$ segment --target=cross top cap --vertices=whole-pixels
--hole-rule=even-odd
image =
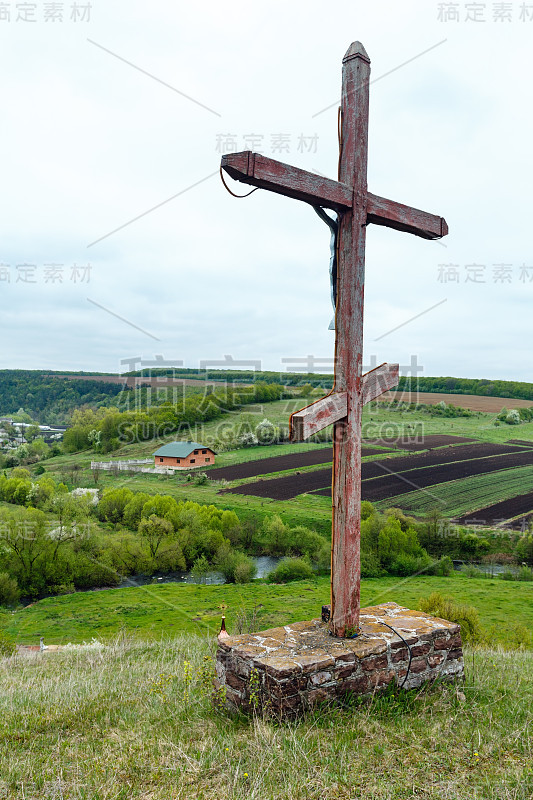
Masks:
[[[350,46],[347,51],[342,61],[345,62],[356,58],[360,58],[370,64],[370,59],[367,53],[363,44],[358,41],[354,41]]]

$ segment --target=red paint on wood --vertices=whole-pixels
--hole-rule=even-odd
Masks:
[[[317,432],[339,421],[347,416],[348,410],[347,394],[343,392],[332,392],[331,394],[292,414],[290,420],[291,441],[298,442],[304,441]],[[399,365],[382,364],[363,376],[362,401],[363,405],[371,402],[385,392],[397,385],[399,378]]]
[[[367,222],[392,228],[401,231],[410,233],[426,239],[440,238],[448,234],[448,227],[444,218],[368,193]]]
[[[350,47],[343,60],[341,112],[341,127],[342,143],[339,174],[340,181],[354,187],[354,203],[352,209],[342,215],[339,228],[339,257],[338,261],[335,360],[335,391],[347,392],[348,414],[334,426],[334,471],[332,497],[333,516],[331,591],[331,632],[340,637],[354,633],[358,626],[360,601],[361,430],[364,272],[366,231],[368,125],[370,62],[363,46],[356,41]]]
[[[290,420],[291,441],[298,442],[304,441],[317,432],[333,424],[347,415],[347,393],[333,392],[332,393],[301,410],[292,414]]]

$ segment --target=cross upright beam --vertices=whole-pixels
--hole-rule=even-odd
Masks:
[[[351,45],[343,59],[341,113],[341,147],[339,173],[339,182],[353,186],[353,207],[341,216],[339,227],[337,301],[335,320],[335,390],[347,394],[347,416],[334,424],[333,484],[332,488],[333,522],[331,589],[331,629],[335,636],[355,635],[359,623],[360,589],[361,454],[362,402],[363,315],[367,202],[367,168],[370,60],[362,44],[356,42]]]
[[[363,316],[366,230],[369,223],[380,225],[428,239],[440,238],[449,232],[444,218],[369,193],[367,189],[367,167],[370,60],[361,42],[353,42],[342,61],[341,144],[338,182],[248,151],[223,155],[221,166],[233,179],[317,206],[332,209],[339,215],[338,235],[337,294],[335,325],[335,377],[333,391],[326,397],[291,416],[291,437],[301,441],[330,424],[334,424],[332,499],[333,505],[330,633],[340,637],[353,636],[358,630],[360,587],[361,452],[362,413],[363,405],[398,384],[398,365],[384,364],[367,374],[362,374],[363,342]]]

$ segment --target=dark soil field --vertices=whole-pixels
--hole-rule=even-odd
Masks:
[[[363,499],[371,501],[383,500],[418,489],[426,488],[437,484],[514,467],[533,465],[533,450],[527,449],[520,452],[480,459],[448,463],[422,469],[411,470],[397,474],[391,474],[363,483],[362,492]],[[390,462],[391,472],[394,462]]]
[[[461,470],[460,465],[470,465],[464,477],[475,474],[493,471],[518,464],[500,462],[500,458],[514,459],[522,457],[519,465],[533,463],[533,449],[516,446],[485,443],[477,443],[446,448],[416,455],[384,458],[362,463],[363,499],[376,500],[410,491],[420,485],[419,480],[430,480],[429,484],[424,482],[422,487],[464,476],[463,475],[450,475],[455,470]],[[259,481],[223,491],[232,493],[250,495],[280,500],[286,500],[303,493],[312,492],[326,496],[330,496],[331,469],[326,469]],[[440,468],[448,477],[433,479],[435,470]],[[384,496],[369,496],[369,486],[374,491],[385,492]],[[407,481],[390,474],[389,470],[406,475]]]
[[[332,475],[332,468],[318,470],[259,481],[223,490],[219,493],[230,493],[255,496],[279,500],[288,500],[298,495],[314,491],[331,485]]]
[[[230,481],[287,470],[327,463],[331,463],[333,458],[332,447],[319,450],[313,450],[308,452],[296,453],[260,459],[230,466],[210,469],[207,473],[209,478],[215,480],[224,479]],[[362,457],[384,454],[389,451],[372,447],[362,446]]]
[[[295,453],[247,462],[226,467],[212,468],[207,473],[210,479],[218,480],[222,479],[232,481],[280,471],[332,462],[332,448],[324,448],[324,450],[316,450],[305,453]],[[408,438],[404,440],[386,439],[364,440],[362,448],[362,456],[382,455],[387,451],[382,448],[394,448],[402,450],[416,451],[476,441],[474,439],[444,435],[430,435],[419,438]],[[498,450],[498,453],[509,452],[511,448]],[[438,460],[430,463],[440,463]],[[467,458],[476,456],[464,456]]]
[[[479,510],[471,514],[466,515],[457,521],[462,524],[496,525],[510,518],[522,515],[522,519],[517,519],[509,525],[514,528],[521,528],[523,524],[523,516],[533,512],[533,491],[492,505]]]

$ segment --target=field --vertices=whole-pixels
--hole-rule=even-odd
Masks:
[[[184,473],[174,476],[136,475],[101,473],[98,484],[100,488],[125,485],[134,490],[170,494],[179,500],[187,499],[235,510],[242,519],[261,519],[274,513],[281,513],[289,524],[302,524],[327,534],[331,527],[330,472],[331,444],[305,443],[254,447],[219,453],[215,467],[207,472],[212,479],[203,487],[187,481]],[[446,418],[388,408],[381,404],[371,404],[363,413],[363,432],[367,446],[387,448],[393,452],[365,456],[363,469],[367,478],[381,479],[386,471],[371,463],[381,461],[388,469],[394,458],[394,471],[442,465],[449,459],[480,461],[485,454],[487,460],[509,452],[511,438],[520,442],[512,452],[516,454],[526,452],[520,447],[533,447],[533,422],[517,426],[495,425],[495,415],[480,412],[471,417]],[[423,485],[420,491],[406,484],[406,491],[399,493],[393,488],[378,505],[399,505],[416,514],[423,514],[435,507],[452,516],[467,514],[533,490],[526,467],[508,465],[509,469],[498,468],[496,481],[491,472],[450,480],[450,474],[441,476],[447,483]],[[243,413],[229,412],[223,419],[192,429],[189,437],[201,441],[245,420],[258,423],[266,417],[276,425],[287,425],[289,414],[306,404],[306,399],[296,398],[246,408]],[[70,481],[69,470],[74,464],[80,467],[79,485],[95,486],[89,465],[94,453],[85,452],[53,458],[46,463],[46,468],[56,479]],[[167,437],[159,442],[141,442],[125,445],[110,456],[114,459],[149,457],[159,445],[176,437]],[[273,499],[268,495],[278,479],[284,487],[284,499]],[[221,491],[227,488],[244,491],[255,482],[259,490],[256,495]],[[430,452],[415,454],[420,447],[431,448]],[[510,409],[515,401],[503,399],[503,403]],[[418,459],[411,463],[401,461],[408,458]],[[323,490],[323,494],[311,493],[315,490]],[[237,470],[223,472],[232,466]],[[223,481],[230,481],[230,486],[224,486]],[[448,505],[447,495],[454,500]]]
[[[528,400],[470,395],[420,392],[405,392],[400,391],[385,393],[380,399],[385,401],[395,399],[401,402],[432,405],[442,401],[449,405],[487,413],[498,413],[504,408],[520,408],[533,406],[533,402]]]
[[[414,488],[421,489],[443,482],[518,466],[533,465],[533,449],[510,445],[497,445],[483,444],[465,445],[457,444],[418,455],[406,456],[391,456],[364,462],[362,466],[362,498],[373,502],[393,497],[410,491]],[[331,470],[317,470],[237,486],[222,491],[285,500],[302,493],[315,491],[325,496],[330,495]]]
[[[329,602],[330,588],[329,577],[323,577],[310,581],[301,581],[285,585],[270,585],[258,582],[243,586],[226,584],[221,586],[166,583],[133,588],[104,590],[47,598],[20,610],[4,619],[6,630],[20,643],[37,644],[40,636],[44,636],[47,643],[62,644],[108,638],[121,632],[145,639],[155,639],[177,633],[217,635],[224,607],[230,632],[254,617],[254,629],[262,629],[319,616],[322,604]],[[361,605],[370,605],[391,600],[416,609],[420,598],[438,591],[460,602],[474,605],[478,609],[483,626],[492,629],[495,640],[505,644],[511,626],[519,624],[533,630],[533,584],[492,579],[468,578],[458,572],[447,578],[422,576],[405,579],[391,578],[363,579],[361,583]]]
[[[377,503],[378,508],[384,509],[401,502],[401,507],[416,514],[424,514],[437,507],[443,515],[455,518],[467,516],[470,509],[478,509],[473,514],[478,520],[484,517],[487,508],[493,503],[494,496],[510,501],[508,511],[513,512],[513,499],[517,496],[521,496],[531,487],[532,479],[531,467],[527,467],[498,471],[487,474],[475,475],[466,479],[442,483],[431,487],[430,491],[418,489]],[[502,521],[502,516],[492,518]],[[509,517],[515,516],[512,512]],[[516,514],[522,513],[518,510]]]
[[[212,468],[206,473],[210,479],[230,481],[269,473],[270,474],[292,469],[304,468],[310,466],[332,462],[333,452],[331,446],[302,453],[294,453],[253,461],[244,462],[238,465],[216,468]],[[362,446],[362,457],[385,454],[387,450],[374,447]]]
[[[466,682],[458,686],[439,686],[373,699],[369,704],[317,709],[298,722],[276,722],[257,716],[247,719],[219,713],[212,708],[210,685],[214,641],[184,635],[147,643],[119,636],[108,647],[0,660],[0,680],[2,684],[0,731],[0,796],[12,800],[132,800],[358,800],[529,800],[532,796],[533,654],[491,650],[466,651]]]
[[[509,519],[519,517],[510,525],[513,527],[521,528],[525,520],[522,515],[526,515],[533,510],[533,492],[529,492],[523,495],[513,496],[509,499],[503,501],[483,508],[475,513],[464,516],[459,522],[493,525]],[[529,474],[528,484],[532,482]]]

